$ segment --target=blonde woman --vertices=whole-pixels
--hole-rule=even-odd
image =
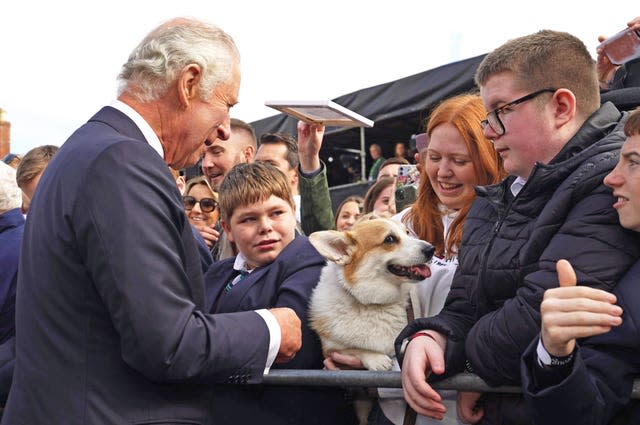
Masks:
[[[220,212],[218,205],[218,194],[214,192],[205,176],[198,176],[189,180],[186,185],[183,198],[183,204],[189,221],[193,227],[197,229],[200,234],[209,248],[212,249],[218,240],[219,234],[217,229]]]

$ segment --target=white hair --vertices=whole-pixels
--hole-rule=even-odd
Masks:
[[[16,170],[10,166],[0,161],[0,214],[12,209],[21,207],[22,203],[22,191],[18,186],[16,180]]]
[[[143,103],[153,101],[164,95],[184,67],[190,64],[198,64],[203,72],[199,85],[200,98],[204,101],[208,101],[217,85],[231,81],[235,69],[239,67],[240,56],[234,41],[228,34],[214,25],[192,18],[176,18],[164,23],[148,34],[129,56],[118,77],[119,83],[118,95],[127,92]]]

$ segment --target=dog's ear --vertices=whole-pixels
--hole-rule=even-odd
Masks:
[[[333,230],[328,230],[326,231],[320,231],[312,233],[309,237],[309,240],[319,253],[328,260],[340,265],[347,265],[351,260],[351,256],[355,248],[354,240],[351,238],[347,232],[341,232]]]

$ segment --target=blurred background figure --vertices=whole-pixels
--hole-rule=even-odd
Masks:
[[[3,162],[8,165],[15,169],[16,169],[19,164],[21,160],[21,156],[13,153],[9,153],[3,157],[2,162]]]
[[[231,118],[230,123],[231,132],[228,141],[217,138],[208,141],[201,163],[202,172],[206,177],[212,190],[217,192],[224,178],[235,165],[253,161],[257,148],[256,136],[253,127],[244,121],[236,118]],[[210,248],[214,261],[236,255],[235,245],[227,240],[226,236],[220,227],[199,225],[195,227]]]
[[[206,230],[216,226],[219,218],[218,197],[217,193],[213,191],[205,176],[198,176],[189,180],[186,185],[183,197],[183,203],[188,218],[191,225],[199,231],[208,247],[211,249],[217,240],[217,236],[207,232]]]
[[[396,142],[394,148],[394,157],[407,160],[408,158],[408,154],[407,147],[404,142]]]
[[[184,175],[178,170],[172,169],[174,168],[169,167],[169,169],[175,181],[181,195],[184,195],[186,186],[186,181]]]
[[[15,356],[15,300],[18,270],[20,249],[24,228],[25,220],[20,208],[22,201],[22,193],[16,182],[16,171],[4,162],[0,162],[0,406],[4,407],[10,388]]]
[[[352,195],[343,200],[339,205],[336,211],[335,218],[335,226],[337,231],[343,231],[351,229],[354,223],[359,219],[363,212],[364,205],[364,201],[363,197],[356,195]]]
[[[355,183],[361,181],[361,174],[360,155],[356,153],[350,153],[343,153],[338,156],[341,167],[346,174],[346,183]],[[333,175],[335,181],[343,178],[342,173],[337,173]]]
[[[371,180],[376,180],[380,169],[385,160],[385,159],[382,155],[382,150],[379,144],[372,144],[369,148],[369,152],[373,161],[371,168],[370,168],[368,180],[373,181]]]
[[[22,191],[22,213],[26,215],[31,201],[34,195],[42,173],[59,149],[56,145],[43,145],[34,148],[27,152],[21,160],[16,171],[16,180],[18,185]]]
[[[409,161],[405,158],[393,157],[385,160],[382,164],[379,170],[376,180],[386,177],[391,177],[397,179],[398,175],[398,171],[401,165],[409,165]]]
[[[254,160],[257,161],[268,162],[280,169],[286,176],[290,186],[296,207],[295,214],[297,223],[301,223],[301,198],[299,188],[299,179],[298,170],[299,162],[297,142],[294,137],[284,133],[265,133],[260,136],[258,148]]]
[[[257,145],[255,133],[250,124],[236,118],[231,118],[230,125],[231,132],[228,140],[222,140],[217,138],[213,140],[208,140],[201,166],[203,173],[209,179],[210,187],[217,192],[223,179],[233,166],[237,164],[252,162],[256,151]]]
[[[201,199],[197,203],[195,199],[184,200],[187,192],[187,183],[184,176],[179,171],[169,167],[169,169],[175,181],[181,196],[183,196],[183,205],[192,229],[194,237],[197,243],[203,275],[207,271],[209,267],[213,262],[212,251],[215,251],[216,247],[215,241],[219,239],[218,229],[212,224],[211,226],[203,225],[204,221],[197,221],[202,232],[194,224],[195,220],[191,221],[189,209],[193,210],[196,205],[199,211],[203,208],[202,204],[205,203],[205,209],[208,209],[207,205],[208,201]],[[198,185],[199,180],[203,179],[207,188],[211,189],[205,176],[200,176],[191,179],[192,187],[192,191],[197,192],[193,189]],[[205,241],[203,234],[208,236],[209,242]],[[214,202],[217,204],[217,196]],[[217,223],[217,219],[211,223]]]
[[[373,212],[384,217],[388,217],[396,213],[394,192],[395,190],[395,179],[391,177],[384,177],[373,184],[367,191],[364,197],[364,214]]]

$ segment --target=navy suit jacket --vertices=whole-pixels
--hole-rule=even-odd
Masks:
[[[10,389],[15,359],[15,301],[20,248],[23,234],[25,221],[22,213],[18,207],[0,214],[0,407],[5,404]]]
[[[21,254],[16,305],[16,362],[13,381],[2,424],[20,424],[207,424],[214,423],[209,414],[211,383],[238,379],[259,382],[264,372],[269,342],[267,325],[255,311],[215,316],[204,314],[205,296],[200,256],[177,188],[163,159],[151,148],[136,125],[120,111],[106,106],[67,140],[45,170],[28,213]]]
[[[224,289],[239,273],[233,269],[235,257],[228,258],[213,264],[205,276],[205,285],[207,289],[207,305],[211,313],[225,313],[263,308],[288,307],[296,311],[302,322],[302,348],[291,361],[285,364],[276,364],[271,368],[296,369],[323,369],[323,357],[319,338],[308,326],[307,313],[308,301],[319,279],[320,273],[325,264],[325,260],[310,243],[306,236],[298,235],[291,243],[285,247],[271,264],[256,269],[228,290]],[[232,425],[331,424],[355,424],[354,410],[345,397],[345,391],[339,388],[278,386],[255,386],[220,386],[214,389],[212,401],[212,414],[216,423],[222,425]]]

